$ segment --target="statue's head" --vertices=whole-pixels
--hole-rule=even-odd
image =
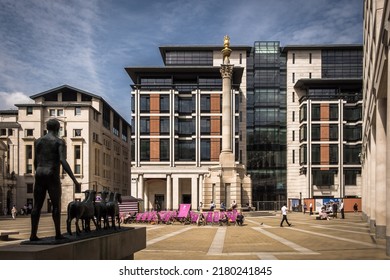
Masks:
[[[46,123],[46,127],[48,131],[54,131],[52,132],[58,133],[58,132],[60,128],[60,124],[58,120],[56,119],[51,119]]]

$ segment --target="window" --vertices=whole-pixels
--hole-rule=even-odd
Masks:
[[[292,122],[295,122],[295,111],[292,111]]]
[[[310,71],[309,75],[309,79],[313,78],[312,77],[312,73]]]
[[[7,134],[6,133],[6,129],[0,129],[0,136],[6,136]]]
[[[33,193],[33,184],[32,183],[28,183],[26,184],[27,188],[27,193]]]
[[[148,113],[150,110],[150,99],[149,95],[140,95],[140,112],[143,113]]]
[[[149,135],[150,133],[150,118],[148,117],[141,117],[140,120],[140,134],[143,135]]]
[[[210,139],[201,139],[201,161],[210,161]]]
[[[81,165],[79,164],[75,164],[74,171],[75,174],[81,174]]]
[[[99,120],[99,113],[96,111],[94,111],[93,118],[97,123]]]
[[[360,169],[344,169],[345,183],[345,185],[353,185],[353,186],[357,185],[356,179],[358,174],[362,173]]]
[[[8,130],[8,136],[12,136],[13,134],[13,129],[11,128],[9,129]]]
[[[75,145],[74,148],[75,155],[75,159],[81,159],[81,146],[79,145]]]
[[[168,117],[160,117],[160,135],[169,135],[170,129],[170,118]]]
[[[301,106],[300,109],[300,121],[303,122],[301,121],[306,121],[307,119],[307,105],[305,104]]]
[[[57,116],[63,116],[64,114],[64,113],[63,109],[58,109],[57,112]]]
[[[312,120],[320,120],[320,104],[312,104]]]
[[[312,138],[310,138],[314,141],[319,141],[320,139],[320,124],[313,124],[311,128],[311,132]]]
[[[49,109],[49,115],[52,117],[56,116],[56,110],[54,109]]]
[[[338,104],[330,104],[329,107],[329,119],[333,121],[334,120],[338,120]]]
[[[293,53],[292,56],[292,64],[295,64],[295,53]]]
[[[336,144],[332,144],[330,145],[329,146],[329,163],[332,164],[338,164],[338,145]]]
[[[81,133],[82,129],[74,129],[73,132],[74,130],[74,135],[72,136],[77,137],[81,137]]]
[[[191,141],[185,140],[176,140],[175,143],[175,160],[178,161],[194,161],[195,159],[195,140],[189,140]]]
[[[302,125],[300,128],[300,133],[299,138],[300,136],[300,141],[306,141],[307,139],[307,125],[305,124],[306,125]]]
[[[240,53],[239,58],[239,64],[242,64],[242,53]]]
[[[75,115],[81,115],[81,107],[75,107]]]
[[[34,158],[32,156],[33,152],[32,145],[26,145],[26,159],[30,159]]]
[[[292,82],[295,83],[295,73],[292,73]]]
[[[309,64],[312,64],[312,53],[309,53]]]
[[[295,102],[295,92],[292,92],[292,102]]]
[[[313,144],[312,147],[312,164],[320,164],[320,145],[318,144]]]
[[[313,172],[313,184],[319,186],[329,186],[334,185],[334,179],[335,171],[333,170],[317,170],[319,169],[311,171]]]
[[[294,165],[295,161],[295,150],[292,150],[292,162]]]
[[[163,113],[168,113],[169,111],[169,95],[167,95],[163,94],[165,95],[160,95],[160,112]]]
[[[150,159],[150,140],[148,139],[140,139],[140,157],[141,161],[149,161]]]
[[[32,115],[33,113],[33,107],[29,106],[26,108],[26,114],[28,115]]]
[[[338,139],[338,125],[336,124],[330,124],[329,127],[329,140],[333,141],[337,141]]]
[[[160,139],[160,161],[169,161],[169,150],[170,152],[169,146],[170,140],[168,139]]]
[[[211,129],[210,131],[211,126],[210,117],[201,117],[201,135],[210,135]]]
[[[26,174],[32,174],[32,164],[27,163],[26,166]]]
[[[27,137],[29,137],[33,136],[33,129],[26,129],[25,132],[25,136]]]

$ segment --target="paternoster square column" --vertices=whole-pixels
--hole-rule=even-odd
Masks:
[[[225,153],[232,154],[232,118],[232,107],[231,86],[231,82],[233,70],[234,65],[230,64],[230,60],[229,58],[232,51],[229,47],[230,45],[230,38],[226,35],[224,38],[224,47],[221,51],[223,55],[223,64],[221,64],[220,72],[222,77],[223,82],[222,104],[222,145],[221,156]]]

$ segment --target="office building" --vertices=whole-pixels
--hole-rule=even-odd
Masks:
[[[363,57],[361,45],[301,45],[283,47],[287,57],[287,195],[291,206],[301,206],[304,198],[356,198],[361,197],[361,169],[359,155],[361,150],[362,130],[362,65]]]
[[[133,129],[132,134],[133,154],[131,195],[143,199],[146,209],[157,208],[157,203],[160,209],[178,209],[180,203],[188,203],[196,210],[201,201],[205,207],[209,207],[211,200],[218,201],[222,199],[220,193],[204,192],[203,182],[211,167],[218,165],[222,146],[222,79],[220,71],[223,57],[220,46],[162,46],[160,50],[164,63],[163,67],[129,67],[125,68],[133,83],[131,95]],[[232,147],[235,163],[245,163],[246,159],[246,61],[250,46],[233,46],[229,62],[234,65],[231,86],[232,110],[231,115]],[[249,200],[236,202],[241,205]]]

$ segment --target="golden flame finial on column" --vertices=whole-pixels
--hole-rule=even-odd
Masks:
[[[225,35],[224,38],[224,49],[222,49],[223,59],[223,64],[230,64],[230,62],[229,58],[232,51],[229,47],[230,47],[230,37],[227,35]]]
[[[225,35],[224,38],[224,48],[227,49],[229,48],[230,44],[230,37],[227,35]]]

